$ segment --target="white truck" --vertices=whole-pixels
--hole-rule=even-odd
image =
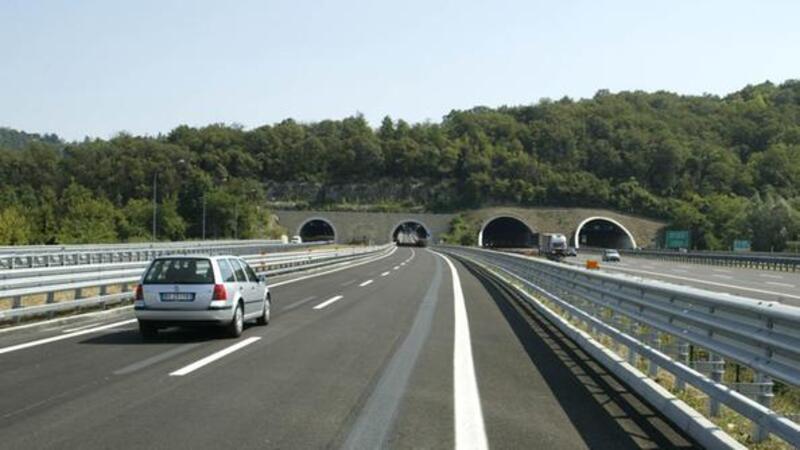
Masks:
[[[554,233],[545,233],[540,235],[539,242],[539,254],[548,258],[548,259],[560,261],[562,259],[566,256],[567,248],[567,239],[564,234]]]

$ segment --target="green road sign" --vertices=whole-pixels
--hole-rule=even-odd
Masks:
[[[684,248],[688,249],[690,246],[690,232],[687,230],[672,230],[666,231],[665,240],[665,247],[673,249]]]
[[[750,251],[751,249],[751,241],[749,240],[734,240],[733,247],[733,251]]]

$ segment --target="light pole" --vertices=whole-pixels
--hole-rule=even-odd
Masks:
[[[206,240],[206,194],[205,190],[204,190],[202,198],[202,240]]]
[[[153,204],[152,227],[152,238],[153,242],[156,242],[157,234],[157,178],[158,172],[156,171],[153,176]]]

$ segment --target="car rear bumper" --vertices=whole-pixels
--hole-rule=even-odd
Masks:
[[[201,310],[180,310],[158,309],[149,309],[145,307],[136,307],[134,310],[136,318],[141,321],[156,322],[162,322],[172,324],[192,324],[203,325],[201,324],[221,325],[229,323],[233,317],[233,308]]]

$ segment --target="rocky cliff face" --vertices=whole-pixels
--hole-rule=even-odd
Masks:
[[[430,206],[453,195],[452,188],[441,183],[412,179],[405,180],[387,179],[382,179],[374,182],[331,184],[327,184],[312,182],[266,182],[265,187],[268,201],[279,204],[317,205],[340,204],[350,204],[371,205],[391,203],[409,208]]]

